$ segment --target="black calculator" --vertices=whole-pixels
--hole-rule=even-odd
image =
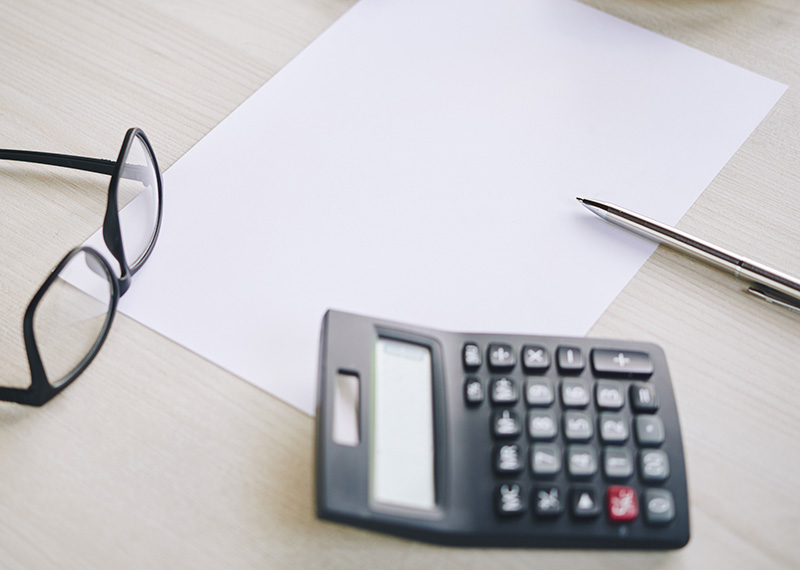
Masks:
[[[678,416],[665,356],[658,346],[648,343],[601,339],[445,332],[331,310],[324,316],[321,338],[316,429],[316,484],[318,517],[429,542],[456,545],[573,548],[669,549],[683,547],[689,540],[688,494]]]

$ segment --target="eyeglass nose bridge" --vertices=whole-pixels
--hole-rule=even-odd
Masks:
[[[105,267],[97,257],[88,255],[85,258],[85,262],[90,270],[97,275],[101,277],[105,277],[107,272]],[[131,273],[127,273],[119,277],[114,276],[117,281],[119,288],[119,294],[120,298],[130,287],[131,283]],[[105,260],[105,262],[110,268],[111,262]]]

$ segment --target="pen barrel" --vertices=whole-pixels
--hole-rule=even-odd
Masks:
[[[794,278],[788,275],[749,260],[743,260],[735,277],[748,283],[765,286],[769,290],[782,294],[794,300],[796,305],[800,304],[800,282]]]
[[[781,272],[733,253],[674,228],[619,207],[586,200],[588,208],[608,221],[635,233],[683,253],[709,265],[732,274],[737,278],[751,285],[757,286],[759,296],[772,301],[800,310],[800,280]]]

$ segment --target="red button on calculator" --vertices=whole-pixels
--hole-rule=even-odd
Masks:
[[[616,522],[626,522],[634,520],[638,515],[639,510],[637,496],[635,490],[626,486],[610,486],[607,490],[607,508],[609,519]]]

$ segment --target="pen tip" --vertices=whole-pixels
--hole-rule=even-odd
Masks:
[[[584,198],[580,197],[576,197],[576,200],[580,201],[578,202],[583,202],[584,200]]]

